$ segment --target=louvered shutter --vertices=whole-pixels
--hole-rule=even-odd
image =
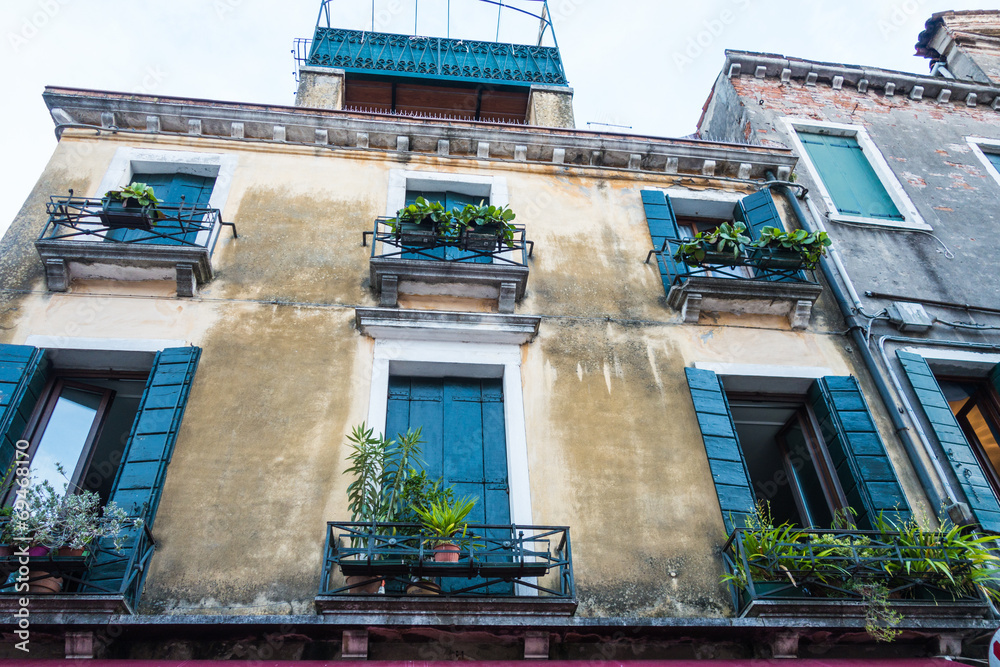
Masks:
[[[648,227],[654,249],[661,250],[666,238],[679,239],[680,233],[675,214],[669,197],[659,190],[642,190],[641,195]],[[670,258],[659,258],[658,266],[665,292],[669,293],[672,278],[667,269],[667,263],[671,265],[673,273],[683,275],[688,273],[687,266],[682,263],[675,262]]]

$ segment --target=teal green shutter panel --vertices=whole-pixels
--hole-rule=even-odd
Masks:
[[[146,528],[152,528],[167,470],[173,451],[201,350],[196,347],[164,349],[157,354],[144,391],[112,490],[110,498],[132,517],[144,519]],[[125,539],[122,552],[115,555],[111,539],[102,539],[102,549],[87,575],[87,581],[95,586],[95,590],[117,590],[128,573],[126,567],[136,548],[142,529],[132,528],[125,530]]]
[[[489,205],[489,197],[475,196],[445,191],[425,191],[407,190],[405,196],[405,206],[416,202],[417,197],[422,197],[429,202],[438,201],[448,210],[462,209],[469,204],[478,205],[482,202]],[[440,247],[435,249],[424,250],[419,253],[403,253],[400,258],[407,259],[427,259],[428,255],[439,257],[443,259],[465,261],[471,263],[492,263],[493,259],[489,256],[476,256],[457,247]]]
[[[165,173],[151,174],[137,173],[132,176],[132,182],[142,182],[151,186],[163,206],[172,207],[180,206],[182,201],[185,207],[196,205],[207,205],[210,201],[216,178],[175,173]],[[144,230],[138,229],[119,229],[111,230],[105,235],[109,238],[124,241],[139,241],[151,244],[166,245],[179,245],[183,242],[192,243],[196,241],[197,232],[184,232],[180,227],[162,224],[156,225],[156,231],[163,234],[175,234],[170,238],[157,237]]]
[[[999,395],[1000,393],[1000,364],[996,364],[991,371],[988,376],[990,382]]]
[[[964,493],[973,514],[983,529],[995,533],[1000,533],[1000,508],[996,496],[984,475],[977,458],[957,421],[926,360],[919,355],[898,350],[897,355],[931,426]],[[997,368],[991,374],[991,380],[997,382]]]
[[[660,250],[667,238],[674,239],[680,238],[679,227],[669,197],[659,190],[641,190],[641,195],[647,222],[654,249]],[[658,265],[665,292],[669,293],[671,286],[671,276],[667,273],[666,261],[674,267],[674,271],[682,275],[687,274],[687,267],[683,263],[675,262],[671,259],[658,259]]]
[[[859,144],[855,137],[824,135],[806,132],[797,132],[807,153],[839,212],[843,214],[891,220],[904,220]]]
[[[745,525],[745,520],[755,512],[755,501],[745,460],[737,435],[727,400],[719,378],[714,372],[690,368],[685,369],[697,418],[705,446],[727,532]]]
[[[775,227],[780,230],[785,230],[779,215],[770,190],[765,188],[743,198],[734,207],[734,220],[742,222],[747,226],[748,234],[753,241],[759,238],[761,230],[765,227]]]
[[[987,158],[994,167],[1000,172],[1000,153],[984,153]]]
[[[841,485],[850,506],[857,512],[856,521],[862,528],[870,528],[879,514],[894,521],[906,521],[910,516],[909,507],[865,400],[854,376],[827,376],[819,379],[811,385],[808,396]]]
[[[14,459],[17,441],[21,438],[45,384],[47,362],[45,358],[44,350],[30,346],[2,344],[0,348],[0,467],[0,477],[4,474]]]

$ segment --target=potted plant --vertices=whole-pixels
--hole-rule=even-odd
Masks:
[[[746,226],[741,222],[729,223],[725,222],[715,229],[707,232],[697,232],[694,237],[680,242],[674,255],[674,259],[691,267],[698,267],[706,264],[713,265],[725,265],[732,266],[741,264],[744,245],[750,244],[750,238],[745,234]]]
[[[813,269],[818,265],[819,259],[827,254],[827,248],[833,243],[825,232],[810,232],[800,229],[789,232],[768,226],[761,229],[759,237],[749,247],[749,256],[756,261],[761,268]]]
[[[439,236],[447,235],[451,218],[447,213],[443,205],[439,201],[430,202],[419,195],[413,204],[408,205],[398,211],[396,216],[387,220],[387,224],[396,235],[398,240],[402,245],[416,247],[430,247],[437,244]],[[456,230],[453,235],[457,241],[459,230]]]
[[[459,558],[460,545],[454,542],[453,538],[460,533],[464,539],[469,525],[464,521],[476,504],[476,498],[464,498],[451,502],[444,501],[432,502],[425,508],[414,508],[415,513],[419,516],[425,535],[431,538],[431,544],[434,549],[434,562],[457,562]]]
[[[462,228],[462,244],[465,249],[474,251],[493,252],[501,242],[509,248],[513,247],[514,228],[511,222],[516,216],[514,212],[506,207],[498,207],[481,202],[478,206],[473,204],[467,204],[462,211],[458,211],[454,214]]]
[[[102,211],[99,217],[107,227],[112,228],[150,229],[157,219],[162,217],[162,213],[156,210],[161,201],[156,196],[152,187],[144,183],[133,182],[119,190],[112,190],[107,192],[102,199]]]

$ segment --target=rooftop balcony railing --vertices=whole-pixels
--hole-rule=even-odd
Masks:
[[[441,539],[422,532],[419,523],[393,523],[329,522],[327,528],[320,596],[363,596],[373,599],[432,594],[441,598],[520,598],[570,601],[575,598],[569,528],[550,526],[487,525],[470,524],[465,534],[456,536],[457,552],[441,545]]]
[[[568,85],[558,47],[526,45],[435,37],[424,37],[337,28],[317,27],[313,40],[302,39],[296,40],[296,59],[299,65],[339,68],[348,72],[515,86],[529,86],[533,84],[563,86]]]
[[[844,603],[862,603],[872,596],[872,586],[885,586],[884,593],[891,605],[904,609],[906,614],[941,615],[988,615],[990,606],[982,585],[983,564],[972,562],[961,550],[945,544],[912,544],[899,533],[853,530],[796,531],[793,539],[764,544],[759,532],[736,528],[722,549],[725,571],[736,578],[728,584],[738,616],[793,615],[800,617],[827,614],[834,608],[841,614],[847,614]]]

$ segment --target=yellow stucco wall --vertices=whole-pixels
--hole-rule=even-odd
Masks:
[[[394,153],[298,148],[196,138],[166,138],[141,144],[149,148],[222,152],[239,156],[223,218],[238,224],[239,239],[224,231],[213,260],[217,277],[193,299],[176,299],[169,284],[75,283],[68,294],[48,294],[31,242],[44,224],[44,200],[69,188],[93,196],[117,146],[136,145],[135,137],[93,139],[68,130],[8,236],[2,260],[9,289],[0,305],[0,342],[22,343],[31,334],[97,338],[181,339],[204,349],[153,529],[158,545],[143,596],[143,610],[185,613],[310,613],[317,588],[326,521],[347,518],[344,435],[367,416],[374,345],[354,327],[354,307],[377,304],[369,288],[369,248],[361,247],[361,235],[385,209],[389,169],[505,175],[512,207],[536,244],[526,296],[516,312],[543,316],[539,336],[523,348],[522,374],[533,518],[539,524],[571,526],[580,615],[729,615],[729,604],[718,582],[724,527],[683,370],[698,361],[828,367],[838,374],[858,374],[911,503],[930,515],[914,475],[854,354],[846,349],[840,316],[826,294],[820,300],[809,331],[791,331],[785,318],[705,314],[700,325],[685,325],[668,307],[655,265],[642,263],[651,243],[638,190],[671,185],[675,177],[592,169],[415,156],[402,160]],[[733,187],[686,176],[696,187]]]

